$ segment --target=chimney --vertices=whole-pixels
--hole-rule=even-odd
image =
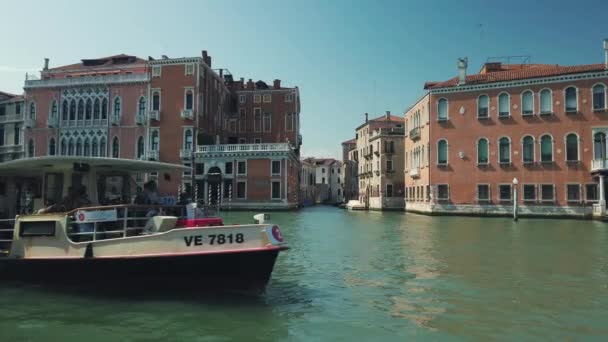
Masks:
[[[212,60],[211,56],[207,56],[207,60],[206,63],[209,67],[210,69],[212,65]]]
[[[468,58],[466,57],[464,58],[458,58],[457,67],[458,65],[458,85],[464,85],[466,82],[466,71],[468,64]]]
[[[386,111],[385,117],[387,118],[385,119],[390,119],[391,115],[390,111]]]
[[[273,83],[273,88],[276,89],[280,89],[281,87],[281,80],[279,79],[275,79]]]
[[[365,113],[365,121],[367,124],[368,120],[368,113]]]
[[[608,39],[604,39],[603,44],[603,46],[605,54],[605,69],[608,69]]]
[[[202,54],[203,60],[207,60],[206,59],[208,56],[207,50],[202,50]]]
[[[49,64],[49,58],[44,58],[44,69],[42,70],[46,70],[44,71],[48,70]],[[606,44],[606,43],[607,42],[603,43]]]
[[[249,79],[247,83],[247,90],[254,90],[254,84],[252,80],[253,79]]]

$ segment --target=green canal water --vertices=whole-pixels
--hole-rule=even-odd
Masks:
[[[522,219],[518,222],[499,218],[431,217],[402,213],[350,212],[331,207],[312,207],[297,212],[272,213],[272,221],[280,224],[291,249],[279,257],[272,280],[264,296],[246,296],[207,294],[194,297],[173,293],[161,296],[135,295],[128,296],[96,294],[95,283],[88,294],[51,291],[40,287],[0,285],[0,341],[271,341],[280,340],[308,341],[501,340],[608,340],[608,224],[588,221]],[[226,222],[250,222],[252,213],[226,213]]]

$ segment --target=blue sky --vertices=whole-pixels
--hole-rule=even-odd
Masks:
[[[212,55],[214,67],[227,67],[234,76],[270,81],[280,77],[284,85],[300,87],[302,102],[301,120],[304,143],[302,151],[304,156],[340,156],[340,141],[354,137],[354,128],[362,122],[364,112],[379,115],[387,110],[400,114],[422,94],[424,81],[448,79],[456,75],[456,58],[462,56],[469,56],[469,72],[476,72],[488,56],[530,55],[533,63],[582,64],[603,62],[602,38],[608,38],[608,2],[600,1],[426,1],[273,1],[108,1],[95,3],[68,1],[10,1],[2,4],[0,64],[0,90],[21,93],[25,71],[34,72],[41,68],[44,57],[49,57],[53,66],[68,64],[82,59],[124,53],[145,57],[166,54],[171,57],[198,56],[203,48]]]

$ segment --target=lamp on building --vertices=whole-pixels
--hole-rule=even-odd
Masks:
[[[518,216],[517,212],[518,208],[518,202],[517,193],[518,187],[517,189],[518,182],[517,178],[513,178],[512,182],[513,184],[513,220],[516,221],[518,220]]]
[[[464,159],[465,155],[465,153],[461,151],[460,151],[458,155],[459,155],[460,159]]]

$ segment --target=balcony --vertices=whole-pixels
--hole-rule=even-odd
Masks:
[[[146,151],[146,159],[149,160],[158,161],[159,159],[159,151],[157,150],[148,150],[150,151]]]
[[[0,116],[0,123],[17,122],[25,120],[23,114],[16,114],[14,115],[4,115]]]
[[[181,149],[180,152],[180,158],[186,160],[188,160],[192,158],[193,151],[191,150],[193,149]]]
[[[111,115],[110,119],[112,127],[113,126],[119,126],[121,122],[121,119],[119,115]],[[141,117],[141,115],[136,115],[136,121],[138,117]]]
[[[415,179],[420,178],[420,168],[418,167],[416,167],[409,170],[408,174],[410,177]]]
[[[160,111],[158,110],[152,110],[149,112],[149,116],[150,120],[160,121]]]
[[[376,156],[380,156],[380,152],[377,150],[375,151],[374,152],[374,153]]]
[[[231,144],[209,145],[201,145],[197,146],[196,157],[206,157],[210,155],[229,153],[254,153],[256,154],[262,152],[292,152],[292,149],[288,143],[271,143],[269,144]]]
[[[193,110],[189,109],[186,109],[181,111],[181,118],[184,119],[188,119],[192,120],[194,117]]]
[[[24,122],[25,122],[25,127],[28,128],[34,128],[36,125],[35,119],[30,118],[26,118]]]
[[[419,127],[417,127],[412,129],[411,129],[409,133],[409,138],[413,141],[420,139],[421,135],[421,131]]]
[[[593,160],[592,161],[592,165],[591,170],[592,172],[599,171],[604,171],[608,170],[608,159],[595,159]]]
[[[55,87],[80,86],[87,85],[92,85],[105,86],[109,84],[123,84],[145,82],[149,82],[149,76],[146,72],[145,74],[121,74],[117,75],[95,76],[78,77],[34,80],[25,80],[24,90],[25,89],[50,88]]]
[[[136,125],[141,126],[145,125],[146,123],[146,119],[145,115],[141,115],[139,114],[135,116],[135,121]]]
[[[380,171],[378,170],[376,170],[374,171],[375,175],[379,176],[380,175]]]
[[[47,126],[50,128],[58,128],[59,126],[59,120],[58,116],[49,116],[47,119]]]
[[[0,153],[20,153],[24,152],[24,150],[23,145],[3,145],[5,146],[0,146]]]

